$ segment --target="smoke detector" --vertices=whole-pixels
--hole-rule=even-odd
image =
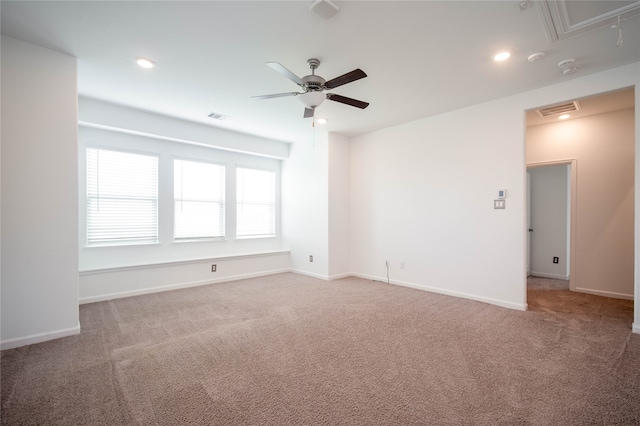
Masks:
[[[560,68],[563,75],[568,75],[576,73],[579,69],[580,67],[579,65],[575,63],[575,59],[571,58],[570,59],[566,59],[558,63],[558,67]]]
[[[537,52],[532,54],[528,57],[528,61],[530,62],[534,62],[538,60],[542,59],[545,57],[545,53],[543,52]]]

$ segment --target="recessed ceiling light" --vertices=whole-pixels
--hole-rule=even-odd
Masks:
[[[503,61],[507,59],[511,56],[510,52],[502,52],[497,54],[492,58],[496,61]]]
[[[566,119],[570,118],[570,115],[568,114],[563,114],[558,117],[558,119],[562,120],[566,120]]]
[[[325,118],[319,118],[315,121],[318,123],[321,124],[325,124],[329,121]]]
[[[155,67],[157,63],[147,58],[139,57],[137,58],[136,59],[136,64],[141,67],[143,68],[150,69]]]

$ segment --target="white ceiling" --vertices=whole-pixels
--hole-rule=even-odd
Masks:
[[[290,142],[311,138],[311,119],[302,119],[303,107],[295,97],[251,101],[250,96],[298,90],[297,86],[265,65],[269,61],[277,61],[301,77],[310,73],[305,60],[314,56],[322,61],[316,73],[328,80],[357,68],[364,70],[369,77],[337,88],[332,92],[372,103],[365,111],[327,100],[317,109],[316,116],[330,119],[323,129],[352,136],[628,64],[640,60],[639,1],[571,1],[567,3],[523,1],[336,1],[341,11],[328,21],[309,12],[310,1],[43,1],[1,1],[1,33],[78,57],[79,94],[224,128]],[[573,57],[581,68],[575,75],[563,76],[557,66],[559,61]],[[623,46],[617,49],[618,30],[610,28],[618,10],[622,14]],[[133,63],[137,56],[152,58],[158,65],[154,70],[142,70]],[[507,62],[497,63],[490,58],[500,50],[511,50],[512,56]],[[565,12],[566,29],[551,16],[554,8]],[[226,121],[216,121],[206,117],[211,111],[230,116]],[[545,58],[531,63],[526,58],[534,52],[545,52]],[[549,22],[557,27],[555,43],[549,33]],[[589,28],[572,33],[583,21]]]

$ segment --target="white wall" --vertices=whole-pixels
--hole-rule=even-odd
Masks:
[[[525,110],[640,84],[639,63],[601,73],[563,81],[559,84],[424,119],[354,138],[351,145],[351,248],[352,270],[356,275],[385,280],[385,259],[391,260],[391,282],[488,302],[518,309],[526,309],[525,257],[526,247]],[[507,189],[506,210],[493,210],[497,189]],[[405,270],[399,268],[399,262],[405,262]]]
[[[522,135],[524,127],[522,110],[511,108],[507,103],[498,101],[489,106],[477,106],[409,123],[353,139],[351,153],[351,239],[353,272],[361,276],[386,281],[385,261],[390,260],[390,282],[488,302],[517,309],[525,309],[524,280],[524,256],[518,256],[514,247],[524,247],[523,206],[519,199],[524,197],[523,161],[507,161],[524,157],[524,145],[505,141],[504,134]],[[493,203],[499,189],[507,189],[506,210],[493,210]],[[500,126],[496,125],[487,109],[500,109]]]
[[[243,153],[280,159],[287,158],[289,149],[288,143],[230,131],[224,129],[161,115],[124,106],[84,97],[79,97],[79,119],[82,125],[94,126],[158,138]]]
[[[571,278],[574,290],[612,297],[633,298],[634,278],[634,152],[635,136],[634,109],[619,111],[566,121],[553,124],[529,127],[527,133],[527,163],[538,163],[574,158],[576,162],[577,189],[576,246],[573,251],[575,258],[575,276]]]
[[[80,332],[78,304],[78,263],[77,240],[78,236],[77,113],[76,58],[71,57],[2,35],[2,96],[1,100],[2,122],[2,157],[1,172],[2,194],[2,259],[1,282],[2,306],[1,347],[5,349],[73,334]]]
[[[329,171],[329,220],[328,224],[329,240],[329,278],[333,279],[348,276],[351,270],[350,263],[349,223],[350,213],[350,159],[349,155],[350,143],[348,138],[335,134],[329,134],[329,161],[328,165]]]
[[[531,227],[533,231],[531,235],[531,274],[535,276],[569,280],[567,252],[568,245],[569,177],[568,165],[549,166],[532,168],[528,170],[531,176]],[[558,263],[553,263],[553,257],[558,257]]]
[[[282,165],[282,220],[283,238],[291,251],[291,269],[296,272],[325,279],[329,279],[329,222],[328,201],[329,169],[328,154],[329,138],[326,133],[317,131],[314,139],[310,129],[309,140],[299,142],[291,146],[289,157]],[[314,259],[313,263],[308,260],[311,254]]]
[[[253,255],[220,256],[197,260],[146,265],[85,271],[80,273],[80,303],[89,303],[136,295],[236,280],[285,272],[289,272],[289,253],[286,249],[281,251],[263,252]],[[211,272],[211,264],[217,265],[217,272]]]

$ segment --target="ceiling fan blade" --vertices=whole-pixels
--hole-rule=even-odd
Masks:
[[[312,118],[314,115],[315,108],[305,108],[304,114],[304,118]]]
[[[361,69],[357,69],[350,72],[335,78],[326,82],[324,85],[327,89],[332,89],[351,82],[352,82],[368,76]]]
[[[281,93],[275,94],[256,96],[252,96],[251,99],[255,99],[258,100],[276,98],[281,97],[296,96],[302,93],[294,92],[284,92],[286,93]]]
[[[296,75],[279,63],[277,62],[267,62],[266,65],[283,75],[295,83],[300,86],[304,85],[303,81]]]
[[[359,108],[364,109],[369,106],[369,103],[354,99],[335,94],[331,93],[327,93],[326,98],[330,100],[345,104]]]

